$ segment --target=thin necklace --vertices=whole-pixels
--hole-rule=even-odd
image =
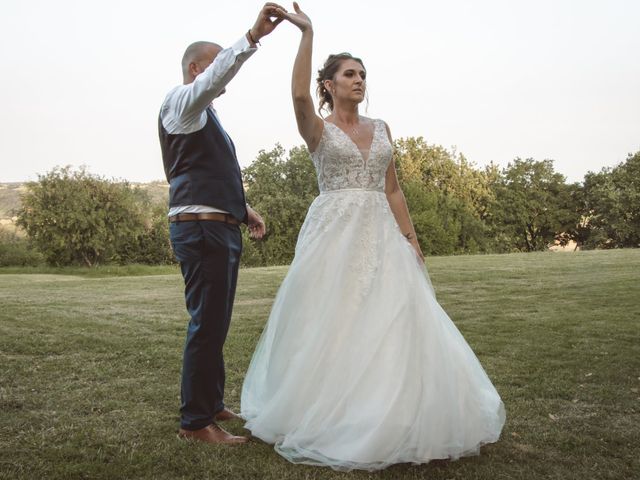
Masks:
[[[359,125],[360,127],[360,121],[359,123],[360,118],[358,115],[358,120],[356,124],[355,125],[350,127],[347,129],[346,130],[350,131],[351,135],[355,136],[359,136],[360,134]]]

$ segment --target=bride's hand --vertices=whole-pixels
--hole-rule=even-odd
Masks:
[[[418,242],[417,239],[411,239],[413,240],[409,240],[409,241],[411,245],[414,249],[418,257],[424,265],[425,261],[424,255]]]
[[[291,13],[284,11],[277,12],[283,17],[296,26],[303,32],[312,29],[312,23],[310,19],[300,8],[297,2],[293,2],[295,13]]]

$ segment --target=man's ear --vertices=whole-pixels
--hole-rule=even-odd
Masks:
[[[195,78],[200,72],[201,74],[199,67],[197,63],[193,62],[192,61],[189,65],[189,71],[191,75]]]

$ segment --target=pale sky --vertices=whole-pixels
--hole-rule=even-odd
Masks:
[[[493,161],[503,166],[516,157],[554,160],[557,171],[578,182],[587,171],[615,165],[640,148],[640,0],[457,0],[387,1],[307,0],[300,3],[315,25],[314,74],[329,54],[348,51],[362,58],[368,71],[369,106],[360,113],[387,121],[394,137],[423,136],[428,143],[454,147],[479,167]],[[3,0],[0,10],[0,132],[0,182],[33,180],[56,165],[86,165],[91,173],[137,181],[164,179],[157,134],[157,113],[166,92],[181,81],[180,60],[186,45],[196,40],[209,40],[229,46],[251,27],[263,3],[247,0],[213,1],[57,0]],[[300,36],[296,27],[283,23],[248,61],[215,104],[223,124],[236,143],[241,166],[248,166],[261,149],[270,150],[278,142],[287,149],[303,143],[296,130],[290,98],[290,75]]]

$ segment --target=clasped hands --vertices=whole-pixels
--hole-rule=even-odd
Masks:
[[[311,27],[311,21],[307,15],[302,12],[297,2],[293,2],[295,13],[289,13],[285,8],[278,4],[270,2],[266,2],[254,24],[248,33],[248,38],[251,43],[257,43],[263,37],[273,32],[278,25],[285,19],[296,25],[302,32]]]

